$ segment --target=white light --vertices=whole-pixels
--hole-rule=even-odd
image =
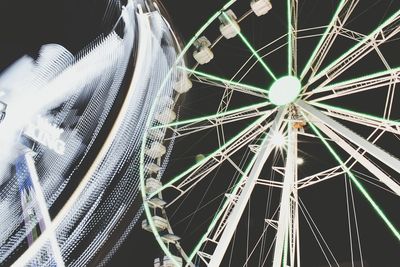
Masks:
[[[297,159],[297,164],[300,165],[304,164],[304,159],[300,157],[298,158]]]
[[[45,118],[39,116],[35,121],[28,124],[24,131],[24,134],[29,137],[47,147],[51,149],[57,153],[63,155],[65,151],[66,146],[65,142],[61,138],[61,134],[65,131],[52,124]]]
[[[297,98],[300,92],[301,88],[301,84],[298,78],[291,76],[284,76],[273,83],[269,91],[269,100],[274,104],[278,106],[289,104]]]
[[[273,133],[271,137],[271,140],[272,144],[276,146],[277,147],[283,147],[285,144],[286,140],[285,136],[280,132],[278,131],[274,133]]]

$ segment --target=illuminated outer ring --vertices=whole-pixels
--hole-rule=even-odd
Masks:
[[[148,206],[145,185],[145,174],[144,170],[145,160],[145,152],[148,135],[145,134],[142,144],[140,158],[140,179],[141,191],[144,205],[144,210],[149,223],[155,237],[158,243],[162,249],[175,265],[179,265],[178,264],[169,250],[166,246],[156,228],[153,220],[149,205]],[[183,60],[185,55],[195,42],[207,28],[210,24],[216,20],[222,12],[231,6],[236,0],[232,0],[225,4],[221,10],[216,13],[201,27],[182,50],[175,62],[176,66]],[[156,108],[158,103],[154,103],[153,107],[151,109],[150,113],[149,118],[146,123],[146,128],[149,129],[154,119]],[[167,81],[173,73],[173,70],[171,69],[160,88],[164,88]]]

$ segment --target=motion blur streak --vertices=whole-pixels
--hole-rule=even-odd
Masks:
[[[52,237],[56,236],[56,243],[60,248],[63,262],[69,266],[81,266],[91,262],[97,265],[105,265],[127,236],[142,212],[141,203],[138,197],[139,175],[139,151],[150,109],[157,97],[171,99],[176,76],[172,76],[160,93],[158,89],[177,57],[177,44],[169,26],[156,8],[143,1],[131,1],[121,9],[121,15],[111,33],[100,37],[75,57],[59,44],[44,45],[37,60],[24,56],[0,77],[0,86],[5,89],[2,99],[9,107],[5,120],[0,126],[1,146],[5,145],[7,150],[1,150],[0,197],[0,262],[8,261],[15,250],[21,250],[27,237],[42,219],[40,213],[26,224],[22,211],[31,207],[21,207],[18,181],[9,168],[21,152],[26,150],[21,143],[21,139],[35,142],[33,159],[45,201],[41,204],[50,208],[60,197],[71,181],[78,179],[78,185],[62,204],[60,209],[55,208],[55,217],[37,238],[13,264],[13,266],[52,266],[56,264]],[[65,144],[65,153],[56,153],[31,135],[24,134],[30,124],[40,118],[49,122],[49,129],[63,133],[59,136]],[[96,140],[103,138],[100,149],[81,176],[77,170],[83,166]],[[116,119],[108,120],[117,100],[117,96],[122,96],[122,106],[116,111]],[[159,101],[156,112],[172,105],[169,101]],[[111,124],[111,132],[100,134],[106,122]],[[129,82],[126,94],[120,94],[125,80]],[[35,199],[32,205],[36,205],[39,199]],[[57,116],[52,113],[57,108]],[[79,109],[85,104],[84,110]],[[130,82],[127,76],[132,76]]]

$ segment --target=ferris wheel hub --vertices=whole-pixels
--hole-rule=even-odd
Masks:
[[[292,76],[285,76],[276,80],[272,85],[269,91],[269,99],[271,103],[278,106],[285,105],[290,103],[294,101],[299,96],[301,89],[301,84],[300,80],[296,77]]]

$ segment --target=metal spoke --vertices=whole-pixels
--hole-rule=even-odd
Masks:
[[[400,185],[398,184],[376,166],[364,156],[351,146],[342,138],[332,130],[325,125],[321,123],[318,124],[319,129],[338,144],[356,160],[360,163],[373,174],[383,183],[394,192],[400,197]]]
[[[297,43],[298,9],[298,0],[287,0],[287,7],[288,29],[288,75],[291,75],[296,76],[297,74]]]
[[[260,56],[257,51],[253,47],[247,39],[236,27],[233,23],[231,18],[224,12],[222,14],[224,17],[232,26],[237,32],[240,38],[243,42],[249,49],[263,67],[271,77],[275,80],[277,79],[276,77],[270,68],[264,61]]]
[[[339,97],[358,93],[369,90],[380,88],[387,86],[394,85],[400,82],[400,67],[392,69],[361,77],[337,83],[322,87],[319,87],[310,92],[304,94],[306,100],[313,95],[321,93],[331,93],[331,94],[313,99],[312,102],[318,102],[330,99]]]
[[[243,188],[238,196],[238,198],[232,210],[229,215],[229,219],[226,224],[224,231],[221,236],[217,246],[214,252],[210,262],[210,266],[219,266],[227,248],[238,223],[250,197],[255,186],[258,178],[261,172],[263,166],[265,162],[268,158],[274,147],[270,139],[273,133],[279,130],[283,119],[285,108],[280,108],[272,126],[269,132],[264,140],[260,150],[256,155],[256,160]]]
[[[358,180],[351,171],[345,164],[329,143],[325,140],[323,136],[316,126],[308,119],[308,123],[314,132],[319,136],[322,143],[324,144],[331,154],[351,179],[351,180],[377,213],[392,232],[396,238],[400,241],[400,233],[386,215],[383,211],[373,199],[368,192],[364,187]],[[308,113],[309,110],[310,109],[305,109]],[[304,110],[304,106],[303,104],[302,107]]]
[[[289,233],[291,234],[292,228],[290,221],[291,221],[291,199],[292,191],[294,187],[296,181],[297,175],[297,131],[293,127],[291,123],[289,123],[288,128],[287,154],[284,177],[282,193],[281,198],[276,242],[275,247],[273,262],[273,267],[286,266],[287,264],[287,245],[288,241]],[[295,251],[291,251],[291,258],[293,255]],[[282,257],[284,261],[282,264]]]
[[[320,86],[324,86],[333,80],[338,76],[363,58],[376,48],[390,39],[400,32],[400,9],[388,19],[376,28],[373,32],[368,35],[361,41],[340,56],[340,57],[325,68],[308,81],[306,87],[311,84],[323,77],[325,77],[324,83],[323,81]]]
[[[381,130],[399,135],[400,135],[400,121],[391,120],[376,116],[374,116],[369,114],[361,113],[346,109],[330,105],[319,103],[310,103],[313,105],[325,109],[326,111],[325,113],[330,116],[351,122]]]
[[[340,133],[341,136],[344,136],[359,147],[363,149],[380,161],[394,170],[400,174],[400,160],[396,158],[377,146],[363,138],[347,128],[326,115],[321,112],[315,108],[301,100],[299,100],[295,103],[308,113],[315,117],[321,121],[332,129],[335,129],[336,132]]]
[[[231,110],[225,112],[209,115],[199,117],[180,121],[177,121],[172,123],[153,126],[151,129],[154,130],[166,128],[169,128],[178,134],[177,138],[185,134],[190,134],[198,131],[207,129],[221,125],[238,121],[255,117],[273,113],[275,109],[264,111],[260,109],[267,106],[270,104],[266,103],[261,103]]]
[[[227,210],[231,207],[232,203],[232,198],[227,198],[224,202],[208,227],[206,233],[202,237],[195,247],[191,254],[190,254],[188,262],[191,262],[197,254],[205,263],[208,263],[205,258],[211,259],[210,258],[211,255],[203,253],[200,250],[204,243],[204,242],[208,240],[215,243],[215,241],[208,236],[213,232],[217,225],[218,221],[220,221],[222,216],[226,215]],[[252,160],[251,160],[243,174],[229,195],[236,195],[239,190],[243,187],[243,184],[246,180],[254,163],[256,160],[256,156],[253,156]],[[215,230],[215,231],[218,236],[218,230]],[[215,239],[215,234],[214,237]]]
[[[258,93],[264,94],[267,93],[267,90],[262,88],[233,81],[223,78],[214,75],[191,69],[189,69],[185,67],[179,67],[179,69],[185,70],[185,71],[196,75],[209,80],[214,81],[221,82],[225,85],[224,87],[228,86],[243,91],[252,91]]]
[[[300,76],[302,80],[311,69],[311,74],[309,79],[312,79],[316,73],[319,69],[329,50],[332,46],[335,40],[339,34],[342,30],[346,22],[350,15],[353,11],[357,4],[359,0],[342,0],[339,4],[333,16],[331,21],[313,52],[309,60],[303,70]]]
[[[245,135],[245,138],[241,138],[237,140],[220,153],[221,154],[216,155],[188,175],[181,181],[175,185],[171,185],[171,187],[179,191],[180,195],[178,196],[172,201],[166,206],[168,206],[174,203],[184,195],[190,192],[190,190],[204,178],[219,166],[228,161],[239,173],[244,174],[242,170],[231,160],[231,157],[241,149],[250,143],[251,141],[256,139],[271,126],[272,123],[268,123],[267,125],[263,126],[256,126],[252,131]]]
[[[254,129],[258,128],[262,122],[268,118],[270,114],[263,116],[248,126],[243,130],[233,137],[227,142],[222,146],[199,162],[189,168],[185,171],[169,181],[170,182],[166,183],[160,188],[146,198],[150,199],[167,188],[172,186],[176,183],[181,180],[189,174],[198,169],[211,160],[215,159],[216,157],[223,156],[226,149],[240,139],[243,140],[247,140],[246,137],[254,131]]]

